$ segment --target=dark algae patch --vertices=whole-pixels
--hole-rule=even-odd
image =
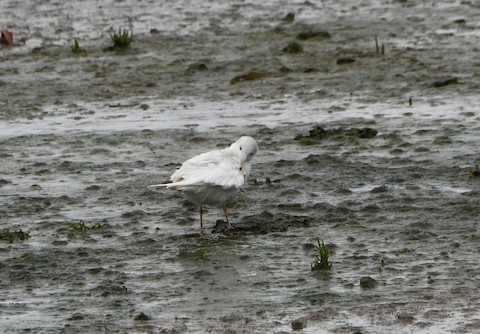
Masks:
[[[24,241],[30,238],[30,232],[28,231],[24,231],[20,230],[12,231],[9,229],[4,229],[0,230],[0,241],[11,243]]]
[[[316,126],[310,130],[308,135],[299,135],[295,136],[294,140],[301,144],[307,145],[314,144],[319,141],[323,140],[346,141],[350,141],[360,139],[370,139],[376,137],[378,133],[377,130],[370,128],[340,128],[326,129],[321,126]]]

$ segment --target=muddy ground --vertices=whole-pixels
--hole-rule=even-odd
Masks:
[[[0,323],[5,333],[103,332],[132,333],[321,333],[476,333],[480,328],[478,288],[480,279],[478,218],[480,182],[478,178],[479,84],[479,6],[473,1],[384,1],[258,2],[173,1],[155,2],[127,0],[77,3],[4,1],[0,5],[0,28],[14,32],[14,46],[0,48]],[[198,210],[177,193],[147,189],[148,184],[163,182],[186,159],[204,151],[227,146],[243,134],[254,136],[260,146],[248,185],[231,199],[229,210],[235,230],[225,234],[221,208],[209,208],[204,217],[208,233],[199,233]],[[121,27],[133,31],[133,42],[128,50],[104,51],[111,43],[108,33]],[[331,270],[311,271],[317,236],[330,248]],[[87,52],[73,53],[71,49],[74,37]]]

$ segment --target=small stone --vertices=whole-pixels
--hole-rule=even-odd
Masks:
[[[80,313],[76,313],[74,314],[66,320],[73,321],[83,320],[85,316]]]
[[[142,312],[141,313],[136,316],[135,316],[134,320],[137,321],[146,321],[150,320],[150,317],[146,315]]]
[[[303,52],[303,47],[298,43],[294,42],[290,42],[282,51],[286,53],[290,53],[293,54]]]
[[[367,276],[360,278],[360,284],[361,288],[366,289],[372,289],[376,287],[377,281],[376,280],[368,276]]]

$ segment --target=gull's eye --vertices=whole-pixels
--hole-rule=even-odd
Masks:
[[[242,150],[242,147],[238,148],[241,150]]]

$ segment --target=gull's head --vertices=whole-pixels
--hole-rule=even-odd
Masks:
[[[258,150],[258,146],[255,140],[251,137],[247,136],[243,136],[229,147],[233,149],[238,151],[244,157],[241,159],[247,162],[250,162]]]

